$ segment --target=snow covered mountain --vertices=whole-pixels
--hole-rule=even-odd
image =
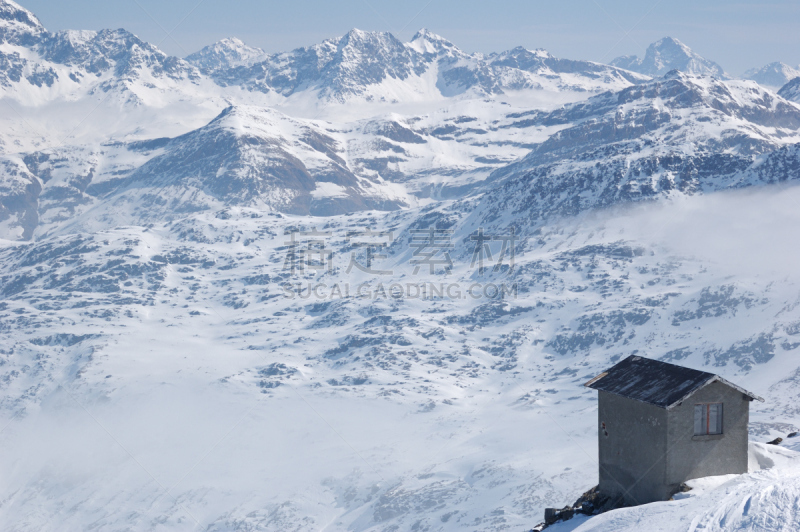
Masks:
[[[325,215],[368,209],[391,210],[435,198],[460,196],[481,186],[493,171],[528,153],[535,142],[564,126],[519,122],[518,114],[495,102],[465,103],[427,116],[411,117],[389,114],[335,125],[317,120],[296,119],[278,111],[250,105],[229,106],[207,124],[177,137],[141,140],[107,141],[100,145],[58,146],[0,158],[9,169],[1,179],[7,189],[0,191],[0,201],[10,206],[3,237],[28,239],[78,224],[84,227],[110,227],[168,220],[194,210],[217,209],[227,205],[256,206],[287,213]]]
[[[0,41],[5,45],[0,55],[0,63],[4,67],[0,77],[0,86],[3,95],[28,105],[59,99],[75,100],[91,94],[112,92],[124,101],[140,104],[147,93],[171,91],[182,92],[182,86],[195,84],[199,78],[198,70],[182,59],[169,56],[125,30],[81,31],[64,31],[52,33],[44,29],[34,15],[9,0],[3,0],[0,4]]]
[[[406,44],[387,33],[359,31],[287,53],[269,54],[230,38],[183,59],[168,56],[125,30],[49,33],[30,12],[8,0],[0,0],[0,152],[0,443],[0,530],[179,530],[242,531],[529,530],[541,521],[544,507],[562,507],[596,484],[596,397],[581,384],[624,356],[637,354],[715,372],[767,398],[751,410],[753,472],[732,479],[700,479],[683,499],[559,523],[552,531],[641,529],[643,519],[671,532],[695,523],[710,530],[779,530],[796,518],[797,440],[786,435],[800,430],[800,279],[797,272],[800,189],[800,116],[795,79],[776,94],[753,81],[730,79],[676,41],[660,41],[643,61],[624,68],[556,58],[544,50],[515,49],[497,54],[467,54],[442,37],[422,29]],[[760,444],[777,436],[787,438],[779,447]]]
[[[407,205],[405,196],[379,180],[360,179],[349,170],[338,142],[321,130],[271,110],[229,107],[206,126],[180,137],[133,144],[127,149],[152,154],[152,158],[126,175],[100,176],[89,185],[87,192],[99,196],[111,216],[135,210],[135,218],[115,219],[110,225],[142,224],[162,217],[166,207],[171,216],[193,211],[215,209],[225,205],[256,206],[297,214],[329,215],[358,210],[391,210]],[[98,211],[94,209],[91,216],[98,217]]]
[[[229,98],[237,93],[220,89],[244,88],[252,93],[250,103],[276,105],[289,96],[306,103],[308,98],[341,103],[350,100],[391,103],[415,101],[440,101],[446,97],[488,95],[530,89],[579,92],[618,89],[648,78],[613,67],[590,62],[556,59],[543,50],[531,51],[520,48],[497,55],[466,54],[441,37],[422,29],[409,43],[403,43],[388,33],[353,30],[341,37],[289,52],[269,55],[234,38],[221,41],[183,59],[171,57],[125,30],[48,32],[31,13],[10,0],[3,0],[0,15],[0,38],[5,45],[0,60],[4,67],[0,83],[3,94],[29,106],[61,99],[74,100],[111,92],[123,103],[147,105],[213,97]]]
[[[781,62],[774,62],[760,68],[756,68],[748,70],[742,75],[743,79],[748,79],[753,80],[764,86],[776,89],[780,88],[793,79],[800,76],[800,70],[792,67]]]
[[[314,90],[319,92],[320,97],[342,101],[348,96],[371,96],[366,93],[368,87],[392,80],[399,82],[409,82],[411,77],[419,77],[425,70],[418,56],[389,33],[365,32],[354,29],[341,38],[327,40],[320,44],[273,56],[250,66],[243,66],[237,63],[219,66],[211,73],[216,81],[224,86],[235,85],[243,86],[250,90],[266,92],[274,91],[284,96],[289,96],[299,91]],[[197,56],[189,56],[190,60],[197,62]]]
[[[691,75],[712,76],[722,79],[730,78],[719,65],[698,55],[683,43],[673,37],[665,37],[653,43],[647,49],[643,59],[636,56],[622,56],[610,61],[611,65],[654,77],[662,76],[672,70],[679,70]]]
[[[800,109],[751,82],[728,81],[690,76],[675,71],[663,78],[614,93],[600,95],[549,113],[534,113],[530,119],[542,124],[567,123],[571,126],[555,133],[519,161],[496,171],[489,179],[493,188],[482,200],[482,224],[513,221],[516,225],[534,225],[553,215],[573,216],[585,210],[637,201],[696,194],[796,179],[800,176]]]
[[[662,79],[594,97],[553,111],[535,110],[496,115],[492,120],[466,114],[402,118],[391,115],[335,126],[248,106],[231,106],[205,126],[177,138],[107,144],[101,154],[91,150],[61,147],[7,160],[20,170],[9,174],[9,203],[28,206],[17,213],[18,223],[8,226],[17,237],[46,234],[64,224],[63,211],[70,196],[70,224],[93,220],[88,227],[135,225],[198,210],[217,209],[227,205],[260,206],[284,213],[326,215],[370,209],[390,210],[409,206],[429,197],[456,197],[489,188],[487,222],[516,202],[513,211],[532,223],[554,214],[575,214],[582,210],[629,201],[793,179],[794,151],[779,151],[780,147],[800,142],[800,109],[751,82],[713,80],[675,73]],[[758,177],[745,177],[751,165]],[[498,107],[489,105],[483,112],[496,113]],[[66,156],[74,162],[53,165]],[[31,198],[25,203],[14,199],[22,196]]]

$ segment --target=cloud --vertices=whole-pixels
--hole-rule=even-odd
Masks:
[[[757,190],[753,189],[676,198],[655,204],[641,204],[623,211],[611,211],[597,215],[599,219],[585,220],[583,224],[602,223],[605,236],[617,234],[625,240],[633,240],[673,256],[697,260],[714,272],[723,275],[735,275],[740,278],[751,277],[800,280],[800,187],[787,188],[776,186]]]

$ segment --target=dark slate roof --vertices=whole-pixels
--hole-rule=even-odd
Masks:
[[[647,403],[667,409],[681,402],[694,392],[715,381],[719,381],[740,391],[752,399],[763,401],[763,399],[723,379],[717,375],[639,356],[630,356],[586,383],[585,386]]]

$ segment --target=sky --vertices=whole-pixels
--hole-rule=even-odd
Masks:
[[[49,30],[124,28],[153,43],[172,55],[185,56],[224,37],[235,37],[273,53],[316,43],[326,38],[340,36],[355,27],[363,30],[388,31],[407,42],[422,26],[445,37],[467,52],[495,52],[521,46],[531,49],[544,48],[558,57],[606,62],[620,55],[643,55],[648,44],[668,35],[679,39],[703,56],[717,62],[733,75],[778,60],[797,68],[800,60],[800,2],[793,0],[766,2],[734,2],[727,0],[566,0],[559,1],[509,0],[480,1],[472,0],[298,0],[280,2],[271,0],[69,0],[22,0],[18,3],[33,11]]]

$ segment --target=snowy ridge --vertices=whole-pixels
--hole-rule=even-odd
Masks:
[[[110,93],[122,105],[136,106],[171,98],[175,101],[187,95],[187,89],[199,83],[200,75],[197,69],[181,59],[169,56],[125,30],[104,30],[99,32],[84,31],[40,32],[34,41],[20,41],[0,53],[0,59],[5,67],[0,74],[0,87],[5,97],[11,98],[26,106],[36,106],[59,100],[76,101],[96,98],[107,99]]]
[[[205,127],[174,139],[134,144],[129,149],[154,153],[153,158],[126,176],[92,182],[87,192],[102,197],[109,212],[123,212],[122,203],[132,204],[138,213],[135,218],[110,222],[111,226],[143,223],[163,216],[164,206],[171,215],[227,205],[256,205],[297,214],[329,215],[356,210],[378,209],[391,210],[406,205],[402,197],[386,189],[381,195],[382,183],[358,179],[348,168],[338,142],[320,129],[294,120],[276,111],[253,108],[229,107]],[[339,192],[329,197],[320,194],[320,183],[328,183]],[[157,197],[141,192],[157,190]],[[99,216],[95,209],[91,216]]]

